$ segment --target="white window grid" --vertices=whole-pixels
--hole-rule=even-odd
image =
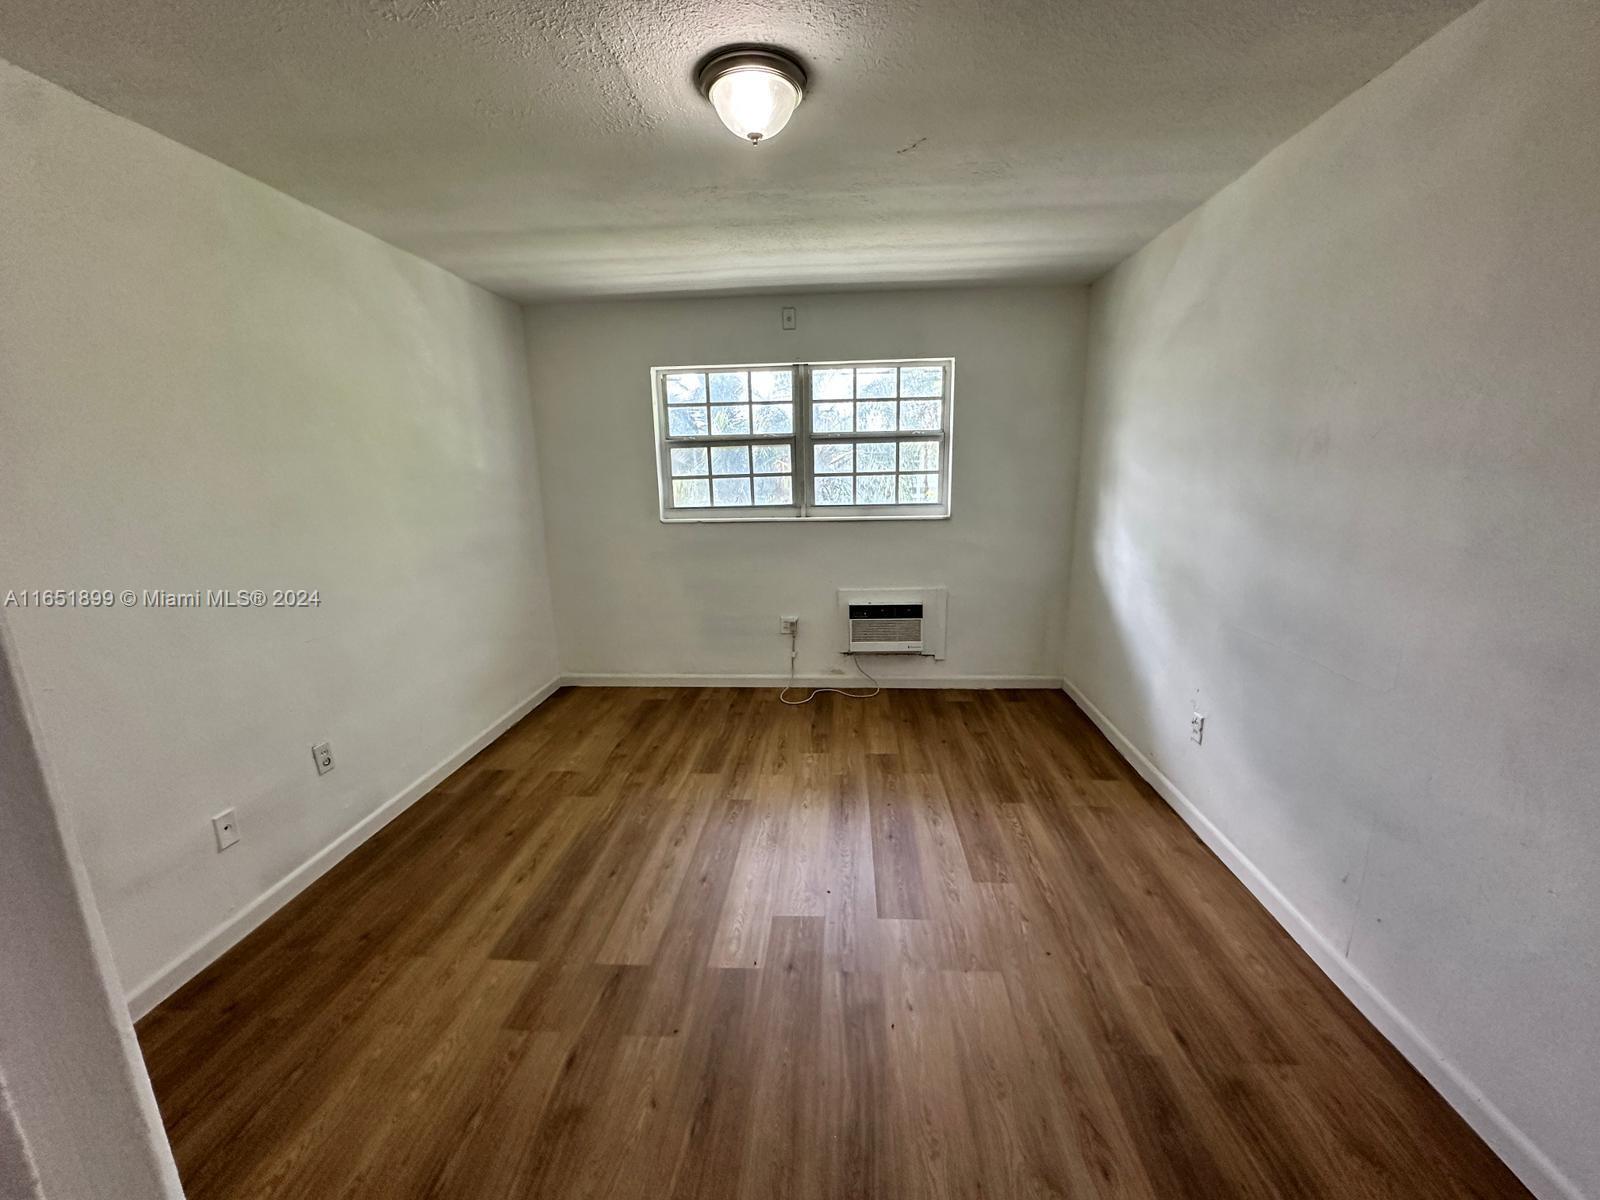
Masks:
[[[894,520],[941,519],[950,516],[954,361],[948,357],[799,363],[766,363],[657,367],[651,372],[658,455],[658,493],[662,521],[713,522],[776,520]],[[781,432],[782,376],[788,378],[789,427]],[[669,377],[702,376],[699,392],[674,379],[674,395],[669,397]],[[736,400],[748,416],[709,402]],[[713,498],[752,500],[746,506],[708,503]],[[705,416],[691,419],[681,410],[698,407]],[[730,375],[743,376],[743,386],[735,386]]]

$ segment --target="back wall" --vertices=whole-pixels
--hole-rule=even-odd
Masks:
[[[527,336],[562,661],[567,677],[629,676],[769,679],[788,671],[788,640],[777,632],[780,614],[800,615],[800,677],[843,676],[850,665],[839,653],[836,588],[946,585],[949,591],[947,659],[878,659],[870,669],[887,677],[1014,683],[1059,680],[1067,540],[1074,491],[1084,343],[1085,293],[1078,288],[1001,288],[538,305],[527,310]],[[661,524],[658,511],[650,368],[660,365],[919,357],[955,357],[952,517],[944,521]],[[798,331],[780,330],[780,307],[798,308]]]

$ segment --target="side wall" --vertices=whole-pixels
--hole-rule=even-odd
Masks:
[[[0,1200],[181,1200],[182,1189],[78,851],[63,812],[50,795],[48,773],[15,663],[5,613],[0,613],[0,910]]]
[[[1069,685],[1349,989],[1543,1195],[1600,1195],[1600,920],[1600,737],[1600,136],[1600,9],[1589,0],[1488,0],[1284,146],[1093,288],[1089,382],[1066,657]],[[1192,711],[1206,714],[1203,745],[1188,740]]]
[[[947,660],[873,660],[884,677],[1052,683],[1059,680],[1065,565],[1060,549],[1072,504],[1082,377],[1084,294],[1081,289],[1011,288],[539,305],[526,314],[532,385],[539,432],[563,665],[568,675],[768,680],[788,670],[788,640],[777,632],[780,614],[800,615],[799,676],[825,679],[850,669],[841,653],[836,588],[947,586],[949,593]],[[956,360],[952,516],[948,521],[663,525],[659,519],[649,371],[658,365],[809,361],[953,355]],[[798,307],[798,331],[780,330],[780,307]]]
[[[0,599],[12,590],[316,589],[319,608],[110,607],[6,609],[61,794],[73,817],[122,980],[141,1008],[244,930],[504,717],[523,707],[558,674],[519,309],[509,303],[3,62],[0,69],[0,543]],[[243,841],[219,855],[210,816],[234,808]],[[330,740],[338,766],[319,779],[309,747]]]

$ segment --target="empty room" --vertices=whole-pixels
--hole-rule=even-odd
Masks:
[[[671,3],[666,0],[0,0],[0,1200],[1600,1200],[1600,4],[1592,0],[927,0]]]

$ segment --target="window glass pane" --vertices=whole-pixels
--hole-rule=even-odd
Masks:
[[[749,472],[749,446],[719,446],[711,449],[712,473],[718,475],[745,474]]]
[[[772,435],[777,434],[788,434],[793,432],[792,404],[758,404],[753,406],[753,431],[758,434]]]
[[[859,475],[856,480],[856,501],[860,504],[890,504],[895,502],[895,476],[889,474]]]
[[[747,374],[743,372],[715,372],[710,374],[710,398],[712,404],[723,404],[746,403],[748,399]]]
[[[707,473],[707,452],[705,448],[671,449],[671,474],[675,476],[704,475]]]
[[[817,370],[812,376],[812,392],[814,400],[827,400],[848,399],[852,398],[853,370],[849,368]]]
[[[753,446],[754,471],[759,474],[764,473],[790,473],[792,469],[791,446],[786,444],[780,445],[765,444]]]
[[[715,406],[710,409],[711,417],[711,433],[715,435],[748,435],[750,431],[750,410],[748,405],[732,405],[728,406]]]
[[[760,505],[785,505],[792,504],[792,476],[784,475],[757,476],[754,481],[755,504]]]
[[[899,502],[903,504],[930,503],[938,503],[938,486],[939,478],[937,474],[905,474],[899,476]]]
[[[938,430],[940,426],[940,417],[941,403],[937,400],[911,400],[900,402],[900,430]]]
[[[676,507],[706,507],[710,505],[710,485],[708,480],[701,478],[699,479],[681,479],[673,481],[673,502]]]
[[[851,443],[828,443],[813,446],[815,470],[818,474],[829,473],[850,473],[853,468],[853,447]]]
[[[856,371],[856,395],[858,399],[873,398],[893,398],[896,394],[896,372],[894,368],[870,369],[863,368]]]
[[[856,444],[856,453],[855,468],[858,472],[893,472],[896,468],[896,446],[894,442],[870,442]]]
[[[705,392],[705,375],[698,373],[686,373],[682,374],[669,374],[666,378],[666,396],[669,404],[702,404],[706,403]]]
[[[900,396],[905,397],[937,397],[943,394],[943,367],[903,367],[900,372]]]
[[[818,476],[815,480],[816,503],[820,506],[825,505],[847,505],[853,503],[852,476]]]
[[[846,403],[821,403],[813,405],[813,431],[820,433],[836,433],[853,431],[853,404]]]
[[[713,480],[713,502],[715,506],[749,506],[751,502],[751,486],[749,477],[739,477],[719,478]]]
[[[668,409],[668,431],[670,436],[692,436],[703,435],[708,432],[707,410],[703,407],[676,407]]]
[[[857,402],[856,409],[856,431],[861,432],[893,431],[896,427],[895,405],[893,401]]]
[[[939,467],[939,443],[927,441],[907,441],[900,443],[899,468],[903,471],[937,471]]]
[[[756,403],[775,402],[787,403],[792,400],[793,372],[786,370],[754,371],[750,373],[751,398]]]

